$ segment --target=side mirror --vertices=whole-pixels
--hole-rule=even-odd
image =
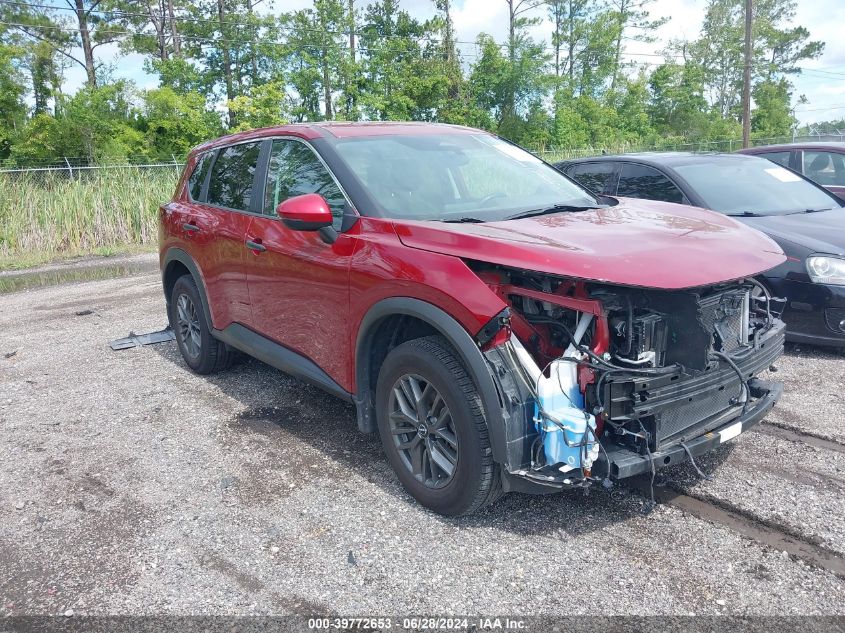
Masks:
[[[333,217],[327,202],[320,194],[311,193],[289,198],[278,205],[276,212],[286,226],[294,230],[305,231],[316,231],[332,226]]]

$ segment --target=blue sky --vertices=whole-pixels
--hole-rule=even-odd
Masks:
[[[796,87],[795,94],[807,96],[808,103],[796,106],[796,116],[802,124],[845,116],[845,38],[841,35],[845,21],[845,3],[841,0],[801,0],[798,4],[796,23],[808,28],[813,39],[820,40],[826,43],[824,54],[818,59],[803,64],[808,70],[799,77],[793,79]],[[698,35],[703,17],[705,0],[656,0],[652,9],[652,17],[670,17],[669,22],[655,33],[659,41],[650,44],[630,42],[626,50],[631,60],[655,62],[660,60],[652,56],[660,51],[669,39],[693,39]],[[505,0],[454,0],[453,14],[458,40],[472,42],[480,32],[491,33],[498,41],[504,41],[507,29],[507,13]],[[99,60],[114,66],[114,77],[131,79],[141,88],[156,87],[156,79],[144,73],[142,59],[139,55],[119,56],[115,45],[99,48]],[[417,17],[424,18],[433,14],[433,0],[401,0],[402,7]],[[312,6],[312,0],[277,0],[270,11],[283,12]],[[67,70],[68,88],[73,91],[84,82],[84,71],[77,66]],[[535,37],[548,39],[551,29],[550,23],[535,27]],[[470,57],[475,49],[470,45],[462,45],[463,52]],[[356,0],[357,4],[365,5],[367,0]]]

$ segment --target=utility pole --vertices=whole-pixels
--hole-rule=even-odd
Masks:
[[[745,31],[744,54],[744,70],[742,100],[742,120],[743,148],[748,148],[750,145],[750,129],[751,125],[750,116],[752,43],[753,0],[745,0]]]
[[[350,57],[353,67],[356,60],[355,27],[355,21],[354,0],[348,0],[348,17],[349,39],[349,47]]]

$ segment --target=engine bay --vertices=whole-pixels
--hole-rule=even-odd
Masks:
[[[646,456],[651,463],[655,454],[684,444],[745,413],[756,399],[753,377],[770,366],[783,350],[783,327],[777,316],[782,306],[754,279],[686,290],[664,290],[623,287],[481,265],[475,271],[508,305],[508,314],[498,319],[499,329],[483,347],[511,412],[507,430],[509,470],[534,480],[570,485],[589,485],[591,481],[615,476],[613,455]]]

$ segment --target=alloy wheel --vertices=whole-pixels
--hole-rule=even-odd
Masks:
[[[180,294],[177,300],[177,323],[180,339],[186,352],[191,358],[195,358],[199,357],[201,346],[201,337],[200,324],[197,311],[194,303],[190,297],[186,294]]]
[[[415,374],[405,374],[396,381],[391,391],[389,405],[389,423],[394,445],[402,461],[415,478],[429,488],[436,489],[447,485],[454,476],[458,461],[458,439],[451,413],[441,395],[431,382]]]

